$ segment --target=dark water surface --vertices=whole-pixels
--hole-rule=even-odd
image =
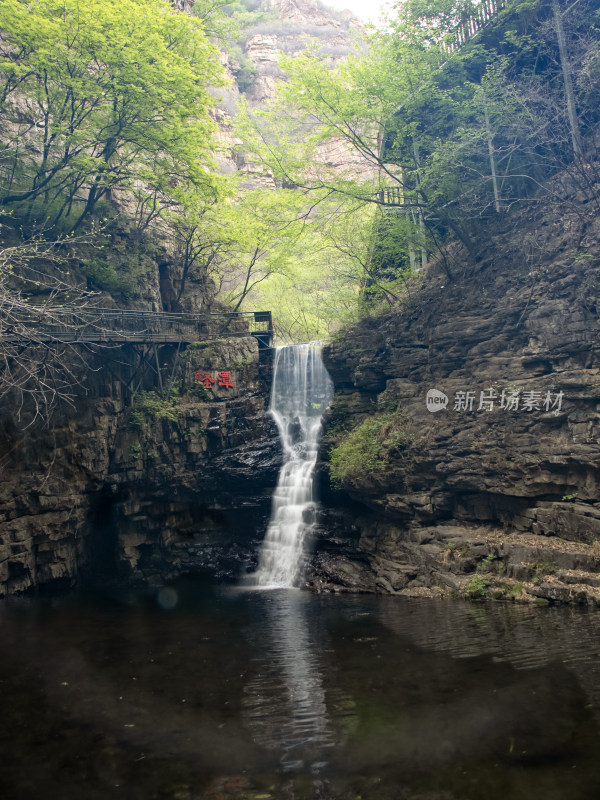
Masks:
[[[324,798],[344,800],[532,800],[576,800],[600,797],[600,615],[576,609],[473,605],[394,598],[316,596],[291,590],[246,593],[213,589],[190,579],[161,597],[162,609],[155,598],[74,597],[0,604],[0,757],[0,798],[92,800],[96,798],[250,800]]]

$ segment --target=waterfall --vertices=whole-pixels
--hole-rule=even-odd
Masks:
[[[254,577],[255,584],[264,587],[292,587],[301,572],[306,534],[310,531],[314,517],[313,476],[317,457],[322,415],[333,397],[333,384],[323,364],[319,344],[311,343],[276,348],[270,409],[279,429],[284,451],[284,461],[274,496],[270,522],[259,556],[259,565]]]

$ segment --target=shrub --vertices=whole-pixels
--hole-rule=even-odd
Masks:
[[[488,590],[489,580],[484,578],[479,575],[474,575],[464,587],[464,591],[467,596],[471,598],[482,598],[487,596]]]
[[[477,567],[477,572],[488,572],[492,570],[493,563],[498,557],[493,553],[488,553],[482,560]]]
[[[121,292],[125,295],[135,294],[140,280],[146,275],[151,272],[154,266],[150,256],[145,249],[140,249],[129,254],[125,257],[97,257],[86,260],[82,265],[82,269],[88,280],[89,289],[98,289],[110,292]]]
[[[129,426],[134,429],[142,429],[144,425],[145,419],[144,413],[140,410],[135,409],[130,412],[129,419]]]
[[[203,384],[196,383],[190,387],[187,391],[188,396],[202,401],[208,401],[212,399],[211,393],[209,391]]]
[[[141,456],[142,450],[141,445],[139,441],[136,441],[131,444],[130,449],[130,457],[133,459],[137,459]]]
[[[148,391],[140,393],[136,399],[135,405],[135,409],[130,415],[130,423],[133,416],[134,425],[141,426],[143,423],[140,415],[156,419],[165,419],[171,422],[178,422],[178,416],[176,402],[176,392],[172,392],[167,399],[163,399],[155,391]]]
[[[330,453],[330,473],[334,484],[352,483],[366,474],[373,475],[381,474],[389,464],[390,457],[406,449],[411,440],[402,427],[402,418],[398,412],[383,412],[370,417],[349,432]]]

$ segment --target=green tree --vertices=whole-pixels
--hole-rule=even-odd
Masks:
[[[289,273],[294,255],[294,247],[302,233],[303,224],[298,212],[304,200],[296,191],[255,189],[240,193],[235,203],[223,204],[219,210],[218,224],[227,236],[228,240],[216,269],[222,298],[232,305],[236,311],[242,308],[247,298],[255,296],[255,289],[272,275],[285,275]]]
[[[572,6],[560,11],[562,31],[556,26],[558,0],[524,0],[495,4],[498,12],[494,20],[469,40],[468,16],[480,14],[478,4],[460,0],[408,0],[396,6],[386,26],[368,37],[368,55],[349,59],[332,70],[320,60],[316,51],[279,62],[289,75],[276,98],[277,117],[270,111],[243,114],[239,130],[247,145],[279,181],[315,194],[317,203],[333,195],[375,205],[388,212],[376,220],[378,242],[372,249],[371,274],[381,283],[400,278],[407,266],[421,264],[434,252],[450,277],[452,270],[447,242],[458,239],[473,260],[479,221],[518,203],[564,200],[550,179],[560,170],[568,170],[589,198],[599,201],[593,186],[594,165],[584,157],[579,129],[591,131],[600,120],[592,75],[598,75],[598,15],[592,0],[578,0],[578,13],[572,14]]]
[[[179,269],[172,275],[171,310],[179,310],[188,278],[205,274],[212,281],[219,300],[237,311],[248,301],[255,305],[255,288],[275,274],[285,275],[290,272],[292,259],[297,255],[297,243],[304,227],[300,209],[304,199],[296,192],[264,189],[238,190],[219,202],[202,204],[192,201],[193,195],[184,199],[179,206],[166,214],[164,218],[177,248]]]
[[[174,11],[168,2],[154,0],[3,0],[0,16],[3,37],[0,43],[0,121],[3,143],[1,166],[0,205],[6,208],[32,208],[38,203],[52,209],[54,223],[66,215],[75,229],[92,212],[99,201],[118,188],[146,187],[150,193],[190,184],[209,196],[218,191],[211,160],[213,123],[208,112],[214,102],[207,89],[223,81],[217,50],[208,40],[197,20]]]
[[[413,244],[407,243],[407,250],[419,249],[424,243],[423,226],[432,228],[431,211],[435,204],[438,221],[441,214],[446,228],[456,229],[461,238],[466,238],[449,210],[425,193],[426,159],[442,135],[423,125],[423,109],[432,122],[451,116],[456,126],[456,116],[462,97],[452,97],[435,85],[434,77],[440,66],[440,51],[434,47],[415,46],[416,32],[411,28],[409,37],[404,38],[396,32],[374,35],[368,56],[350,58],[332,70],[314,53],[309,52],[292,59],[281,59],[281,66],[288,72],[289,80],[281,86],[276,102],[278,111],[276,119],[271,110],[250,115],[246,110],[242,115],[239,129],[247,147],[262,161],[279,181],[316,194],[319,202],[333,194],[377,206],[402,206],[406,232],[410,230]],[[332,142],[342,154],[335,159],[328,158]],[[429,247],[434,246],[440,235],[431,229]]]
[[[287,193],[302,200],[303,207],[295,211],[300,227],[293,228],[295,234],[287,244],[287,267],[270,276],[254,290],[254,303],[257,298],[261,307],[276,309],[276,331],[279,339],[285,341],[303,341],[329,338],[344,324],[357,318],[361,298],[360,289],[369,279],[369,255],[373,240],[373,206],[365,206],[348,198],[322,203],[316,208],[306,204],[306,198],[300,193]]]

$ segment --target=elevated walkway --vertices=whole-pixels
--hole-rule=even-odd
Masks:
[[[0,306],[0,340],[15,342],[22,341],[49,341],[73,344],[80,343],[190,343],[225,337],[255,336],[261,349],[272,347],[273,341],[272,311],[233,312],[198,314],[159,312],[88,307],[83,308],[67,307],[58,308],[35,306],[28,307]]]

